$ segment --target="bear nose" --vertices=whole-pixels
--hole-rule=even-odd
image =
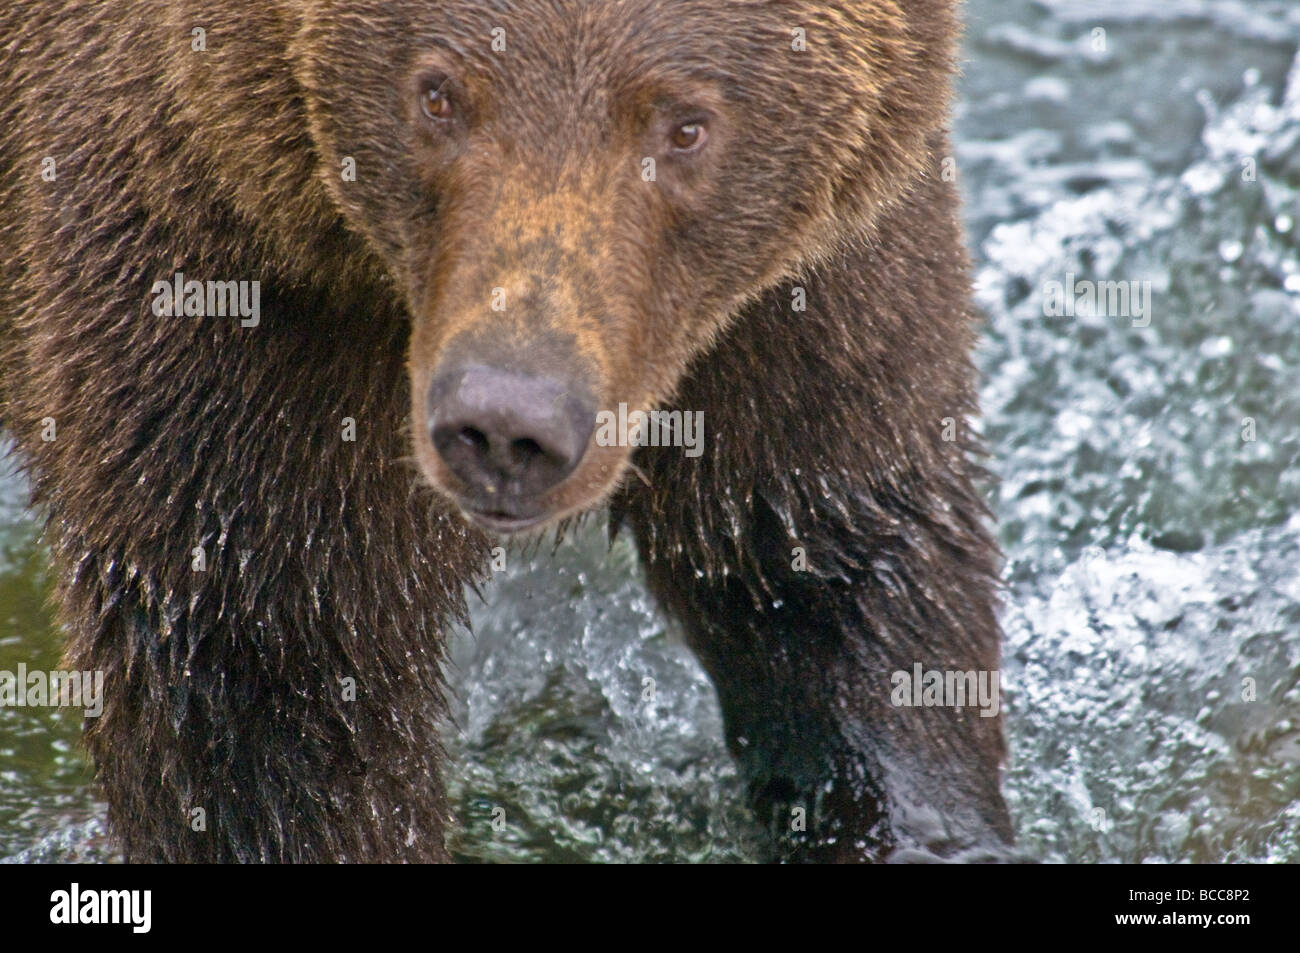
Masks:
[[[429,425],[433,446],[448,468],[476,495],[533,497],[553,487],[573,471],[583,456],[595,425],[595,404],[578,389],[554,377],[479,365],[444,370],[435,374],[429,387]]]

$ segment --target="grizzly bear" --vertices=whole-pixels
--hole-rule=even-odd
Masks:
[[[441,779],[442,639],[503,538],[558,529],[593,509],[634,533],[650,586],[716,684],[727,736],[778,859],[849,861],[1002,855],[1012,839],[998,778],[1004,747],[998,710],[896,691],[899,672],[997,676],[997,555],[980,493],[971,348],[975,324],[946,130],[958,0],[269,0],[265,2],[10,0],[0,11],[0,406],[44,515],[71,668],[104,672],[104,710],[84,730],[117,840],[130,861],[418,861],[446,859],[449,812]],[[700,453],[679,446],[683,416],[703,424]],[[665,440],[636,439],[654,409]],[[636,416],[627,428],[595,426],[613,413]]]

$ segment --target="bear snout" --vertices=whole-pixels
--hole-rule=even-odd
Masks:
[[[596,401],[583,384],[551,374],[518,368],[475,364],[439,368],[432,377],[428,392],[428,435],[439,458],[454,479],[454,485],[445,488],[474,522],[497,531],[516,531],[540,522],[551,516],[542,498],[575,470],[584,455],[595,427]]]

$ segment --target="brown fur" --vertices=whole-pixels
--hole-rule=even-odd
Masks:
[[[654,592],[681,621],[720,693],[730,743],[787,857],[875,860],[907,847],[944,853],[1011,840],[998,786],[1001,722],[967,711],[891,707],[889,672],[912,667],[996,670],[995,562],[965,438],[943,441],[943,420],[973,413],[972,319],[954,190],[939,180],[955,34],[953,0],[499,0],[301,0],[219,5],[146,0],[94,8],[66,0],[16,0],[0,10],[0,404],[47,513],[72,666],[106,671],[107,706],[85,735],[127,856],[139,860],[442,860],[445,814],[434,725],[442,709],[440,630],[464,613],[463,586],[480,578],[490,541],[451,505],[458,487],[429,445],[424,395],[435,366],[468,340],[512,354],[563,341],[604,408],[668,406],[705,411],[708,446],[697,460],[671,448],[630,452],[592,444],[580,464],[543,502],[552,520],[611,502],[614,525],[634,528]],[[261,281],[261,326],[219,318],[155,318],[149,288],[180,270],[197,279]],[[420,82],[432,73],[450,76],[458,112],[448,128],[432,129],[415,106]],[[688,114],[708,116],[708,146],[689,162],[662,153],[664,132]],[[784,835],[792,804],[810,812],[806,835]],[[57,181],[40,180],[41,157],[57,159]],[[656,182],[641,180],[643,157],[658,156]],[[194,26],[206,29],[207,53],[190,51]],[[356,418],[357,442],[340,440],[343,417]],[[809,571],[791,570],[792,548],[807,550]],[[793,287],[806,288],[807,311],[791,311]],[[506,52],[489,47],[495,26],[506,28]],[[45,417],[58,422],[56,441],[39,439]],[[807,51],[791,50],[793,28],[806,29]],[[507,310],[491,310],[492,289],[505,288]],[[356,159],[356,182],[339,176],[345,157]],[[342,700],[343,678],[357,681],[357,701]],[[193,809],[206,811],[207,831],[191,830]],[[191,570],[193,548],[204,547],[207,569]]]

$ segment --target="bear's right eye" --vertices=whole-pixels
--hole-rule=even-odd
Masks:
[[[697,151],[707,138],[707,131],[703,122],[696,121],[681,124],[674,128],[670,137],[673,148],[681,152]]]
[[[426,82],[420,94],[420,104],[421,110],[425,117],[436,122],[445,122],[450,120],[454,112],[448,89],[449,79],[440,77]]]

